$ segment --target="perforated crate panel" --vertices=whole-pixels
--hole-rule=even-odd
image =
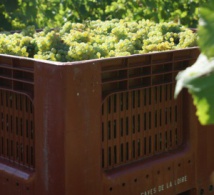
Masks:
[[[107,63],[102,65],[102,87],[103,93],[102,116],[102,169],[109,170],[115,167],[160,154],[177,149],[183,142],[183,122],[181,116],[183,112],[182,105],[182,97],[174,100],[175,77],[179,71],[185,68],[190,64],[194,57],[190,58],[188,53],[186,53],[187,59],[183,58],[186,55],[183,53],[182,59],[174,53],[171,52],[163,54],[138,56],[131,58],[114,60],[114,64]]]
[[[0,102],[1,114],[0,143],[0,157],[8,160],[11,162],[30,168],[34,168],[34,139],[33,108],[31,100],[25,95],[12,92],[4,90],[0,90]]]
[[[34,132],[34,111],[32,99],[33,97],[33,67],[29,64],[25,65],[24,63],[20,64],[18,60],[14,59],[0,64],[0,107],[1,113],[0,117],[1,121],[0,136],[0,157],[10,161],[10,163],[17,164],[21,166],[27,167],[30,169],[34,169],[35,165]]]

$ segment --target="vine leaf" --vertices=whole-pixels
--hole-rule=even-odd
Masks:
[[[201,18],[198,33],[199,37],[199,41],[198,41],[200,48],[205,55],[210,58],[210,57],[214,57],[214,38],[213,34],[214,30],[214,11],[213,13],[214,7],[214,1],[210,1],[210,2],[207,6],[200,9],[200,14]]]
[[[205,125],[206,124],[214,124],[214,95],[213,91],[214,87],[214,58],[210,59],[206,58],[208,57],[201,53],[198,59],[195,63],[195,64],[185,70],[180,72],[177,76],[176,78],[177,82],[175,92],[175,97],[178,97],[177,96],[182,89],[182,88],[186,87],[193,98],[193,102],[197,109],[196,115],[197,115],[199,120],[201,124]]]
[[[183,71],[178,74],[176,78],[177,80],[175,92],[175,98],[182,89],[182,88],[186,87],[192,96],[194,104],[197,109],[196,115],[198,116],[200,123],[204,125],[209,124],[214,124],[214,91],[213,93],[214,87],[214,39],[213,35],[214,31],[214,1],[212,0],[204,7],[200,8],[200,17],[201,17],[198,29],[199,41],[198,39],[199,46],[201,50],[201,53],[196,62],[190,67]]]

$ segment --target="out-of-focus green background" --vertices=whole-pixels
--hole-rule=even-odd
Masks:
[[[117,1],[109,0],[1,0],[0,5],[0,31],[7,30],[17,30],[25,28],[26,26],[33,25],[38,29],[46,27],[54,28],[63,24],[67,21],[76,22],[82,22],[88,20],[93,20],[97,19],[106,20],[116,18],[122,19],[127,17],[131,20],[148,19],[158,22],[165,21],[174,21],[190,27],[197,27],[199,16],[199,7],[210,0],[181,0],[177,1],[165,0],[115,0]]]

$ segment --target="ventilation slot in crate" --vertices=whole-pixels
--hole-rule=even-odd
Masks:
[[[5,90],[0,90],[0,117],[1,121],[0,128],[0,158],[6,159],[13,163],[32,169],[34,169],[35,165],[35,160],[34,137],[35,137],[34,130],[34,114],[32,100],[26,95],[18,93]]]
[[[102,167],[107,170],[117,166],[166,152],[176,149],[182,144],[182,116],[178,113],[182,113],[182,99],[174,100],[173,98],[174,88],[174,84],[165,84],[167,85],[162,85],[125,92],[121,92],[109,95],[105,100],[102,106]]]

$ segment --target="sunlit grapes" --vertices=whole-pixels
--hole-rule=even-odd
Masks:
[[[40,59],[65,62],[68,61],[76,61],[100,58],[103,58],[119,56],[126,56],[134,54],[141,54],[150,52],[165,51],[182,48],[192,47],[197,45],[197,34],[192,32],[190,29],[175,23],[166,23],[166,22],[157,24],[149,20],[131,21],[124,19],[122,20],[116,19],[104,21],[99,20],[93,21],[87,21],[84,23],[73,23],[68,21],[61,27],[54,29],[46,28],[41,31],[35,31],[35,26],[30,26],[19,33],[4,32],[0,33],[0,53],[36,58]]]

